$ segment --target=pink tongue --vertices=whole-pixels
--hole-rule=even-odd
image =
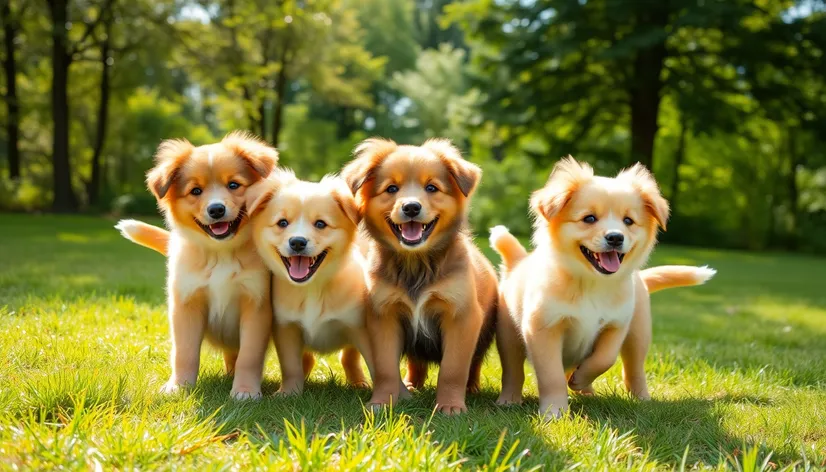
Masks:
[[[289,275],[294,279],[302,279],[309,274],[310,262],[310,258],[303,256],[291,256],[290,259]]]
[[[599,253],[599,262],[602,268],[611,273],[618,271],[620,267],[620,262],[618,253],[615,251],[605,252]]]
[[[230,226],[228,222],[220,222],[208,226],[214,235],[221,235],[225,233],[229,230],[229,226]]]
[[[410,222],[401,224],[402,235],[405,240],[411,241],[415,241],[419,240],[422,236],[423,232],[423,224],[416,222]]]

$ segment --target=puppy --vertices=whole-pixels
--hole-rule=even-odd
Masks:
[[[481,170],[461,157],[459,151],[446,140],[429,140],[421,146],[401,146],[390,140],[370,139],[356,147],[354,160],[345,167],[342,174],[354,194],[367,231],[372,239],[368,262],[368,284],[373,309],[367,323],[375,359],[374,391],[370,403],[375,406],[394,401],[408,393],[400,384],[399,358],[403,354],[409,357],[407,383],[412,388],[421,387],[426,379],[428,362],[440,363],[436,403],[441,413],[452,414],[466,411],[465,390],[478,391],[481,364],[493,337],[497,296],[497,287],[494,269],[473,243],[466,229],[466,223],[469,200],[481,177]]]
[[[644,361],[651,339],[650,293],[664,288],[702,284],[716,273],[708,267],[666,266],[639,271],[655,245],[658,227],[665,229],[669,208],[651,174],[640,163],[621,172],[614,178],[597,177],[587,164],[580,163],[569,156],[556,165],[545,187],[533,194],[530,207],[536,218],[534,238],[535,250],[530,255],[503,226],[491,230],[491,244],[503,259],[497,326],[497,343],[503,371],[502,389],[498,404],[521,403],[524,378],[523,366],[526,354],[535,368],[539,389],[540,413],[549,417],[559,416],[568,408],[567,388],[592,394],[591,383],[614,364],[618,355],[622,356],[624,382],[629,392],[642,400],[650,398],[644,372]]]
[[[121,221],[117,226],[126,237],[140,244],[168,254],[168,309],[173,345],[171,355],[172,374],[163,388],[163,392],[173,392],[182,386],[195,384],[198,375],[201,344],[204,338],[223,350],[226,371],[234,375],[231,395],[238,399],[259,397],[264,362],[272,321],[268,269],[255,251],[248,209],[257,195],[255,189],[272,170],[278,158],[276,151],[251,136],[241,133],[231,133],[219,143],[196,147],[184,140],[169,140],[162,143],[156,155],[156,165],[147,175],[148,187],[156,197],[171,231],[166,239],[146,225],[132,220]]]
[[[257,251],[274,275],[271,293],[274,317],[273,336],[282,371],[282,383],[279,393],[286,394],[300,393],[314,363],[314,356],[304,349],[325,352],[342,349],[340,359],[349,383],[360,388],[368,386],[360,364],[360,353],[372,371],[372,357],[366,331],[364,310],[368,309],[365,276],[365,258],[357,243],[359,216],[353,196],[343,180],[329,176],[317,183],[298,180],[291,171],[277,170],[255,188],[257,195],[247,211],[255,216],[252,220],[252,232]],[[130,237],[163,254],[168,243],[169,233],[163,229],[137,222],[130,227]]]
[[[373,372],[373,357],[365,323],[365,311],[368,307],[364,256],[357,245],[358,225],[361,219],[353,195],[343,180],[329,175],[317,183],[298,180],[290,171],[277,171],[272,175],[273,188],[259,199],[253,208],[261,214],[255,218],[253,235],[259,253],[274,275],[273,283],[274,339],[283,379],[279,392],[287,394],[300,393],[303,389],[305,377],[309,369],[306,356],[302,365],[302,354],[306,348],[322,353],[342,349],[340,358],[348,383],[361,387],[368,386],[361,368],[359,352]]]

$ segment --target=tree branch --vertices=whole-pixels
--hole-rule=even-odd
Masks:
[[[70,56],[74,56],[76,54],[84,52],[95,45],[97,41],[93,41],[89,46],[84,43],[91,37],[94,31],[103,20],[104,17],[108,15],[111,8],[115,0],[105,0],[105,1],[96,19],[89,23],[84,22],[86,27],[82,36],[75,44],[75,45],[70,52]]]

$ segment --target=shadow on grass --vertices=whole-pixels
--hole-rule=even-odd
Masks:
[[[233,379],[222,374],[209,374],[199,378],[197,388],[192,391],[200,420],[212,421],[225,435],[237,431],[259,437],[262,430],[271,436],[285,438],[285,420],[296,426],[303,422],[316,435],[339,434],[361,434],[360,428],[365,422],[365,411],[363,407],[370,398],[370,390],[345,387],[332,376],[327,382],[307,382],[303,395],[293,396],[275,396],[279,383],[266,379],[263,385],[264,398],[259,401],[233,401],[228,398]],[[458,441],[460,455],[466,459],[469,466],[480,466],[490,463],[491,455],[504,431],[504,455],[517,440],[516,456],[523,452],[522,465],[540,465],[558,468],[571,464],[569,454],[557,448],[535,429],[535,416],[530,414],[531,410],[525,407],[524,414],[513,415],[513,409],[503,409],[494,404],[498,392],[488,391],[468,396],[467,403],[471,413],[453,417],[434,413],[435,389],[428,387],[392,408],[394,413],[407,415],[414,429],[428,428],[431,432],[433,441],[446,445]]]

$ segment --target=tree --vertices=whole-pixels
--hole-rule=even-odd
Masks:
[[[0,4],[0,22],[2,22],[3,36],[3,57],[2,62],[6,83],[5,99],[7,110],[6,132],[7,136],[7,156],[10,179],[18,179],[21,175],[20,152],[19,146],[20,106],[17,91],[17,74],[16,43],[21,31],[21,19],[29,3],[24,3],[15,9],[12,8],[12,0],[3,0]]]
[[[329,103],[360,107],[372,107],[372,101],[367,91],[380,74],[385,60],[371,56],[362,46],[360,29],[355,10],[342,0],[326,0],[315,2],[292,0],[273,2],[265,0],[226,0],[212,4],[210,25],[188,23],[179,25],[189,38],[187,51],[200,51],[194,58],[199,59],[202,79],[212,88],[228,90],[235,101],[241,102],[249,122],[255,122],[261,135],[277,146],[283,125],[284,108],[301,90],[311,90],[313,94]],[[192,32],[215,28],[219,33],[199,35]],[[215,44],[204,45],[205,38],[212,36]],[[268,112],[271,117],[269,130],[265,125]],[[228,57],[234,58],[227,61],[221,60]],[[203,70],[205,64],[210,70]]]
[[[70,13],[71,0],[46,0],[49,8],[52,34],[52,72],[51,95],[53,127],[52,153],[53,167],[53,189],[54,193],[52,209],[57,212],[69,212],[78,210],[79,203],[72,185],[72,168],[69,153],[69,120],[70,116],[68,95],[69,71],[74,60],[95,45],[94,31],[106,15],[114,0],[105,0],[98,8],[90,10],[94,16],[81,22],[82,30],[77,41],[69,37],[74,28]]]
[[[781,13],[793,2],[773,2],[765,8],[751,0],[734,0],[726,2],[698,2],[691,0],[618,2],[607,0],[549,0],[530,2],[513,1],[493,2],[478,0],[467,4],[455,4],[450,7],[451,17],[460,22],[471,39],[484,90],[489,91],[485,106],[489,116],[517,129],[530,129],[542,134],[550,143],[560,139],[574,145],[596,130],[601,134],[618,124],[630,133],[630,161],[638,161],[653,169],[662,96],[672,91],[671,86],[679,82],[723,84],[723,90],[745,92],[739,85],[735,51],[740,47],[760,48],[759,44],[752,43],[750,30],[756,21],[771,25],[782,23]]]

